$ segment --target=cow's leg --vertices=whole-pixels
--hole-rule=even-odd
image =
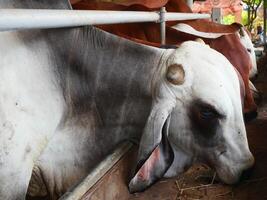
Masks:
[[[25,115],[24,122],[22,116],[16,115],[13,116],[16,120],[11,121],[12,118],[6,118],[4,112],[0,112],[0,142],[1,140],[0,147],[0,199],[7,200],[16,200],[25,199],[26,192],[31,175],[34,161],[40,154],[43,147],[46,143],[45,139],[42,135],[34,134],[30,123],[27,123],[28,119]],[[33,123],[35,121],[32,119]]]
[[[31,175],[34,163],[42,152],[47,144],[48,140],[47,134],[43,133],[50,129],[44,130],[38,126],[37,120],[26,115],[21,115],[11,108],[6,110],[15,114],[10,117],[5,117],[5,112],[1,112],[2,110],[0,105],[0,199],[7,200],[16,200],[25,199],[27,189]]]
[[[23,32],[23,36],[16,32],[5,32],[1,33],[0,42],[0,78],[1,82],[0,87],[0,200],[7,200],[24,199],[34,163],[40,155],[54,132],[61,119],[64,105],[61,93],[55,78],[54,71],[48,58],[48,48],[43,40],[39,38],[31,31],[27,32]]]
[[[94,165],[98,163],[103,157],[103,153],[96,143],[91,119],[84,120],[80,118],[71,122],[67,122],[65,126],[60,129],[56,132],[36,164],[34,170],[32,178],[29,187],[29,196],[40,196],[49,195],[50,199],[56,199],[65,193],[67,189],[76,184],[84,177],[87,175]]]
[[[59,122],[60,114],[51,113],[46,106],[40,106],[48,102],[43,101],[40,105],[38,102],[27,102],[25,98],[33,100],[34,96],[29,94],[21,97],[13,95],[13,88],[8,91],[3,91],[0,85],[0,163],[0,200],[16,200],[25,199],[26,192],[31,175],[34,163],[40,155],[47,144],[49,139],[56,128],[55,128]],[[50,105],[51,109],[57,110],[54,106]],[[16,87],[19,88],[19,83]]]
[[[30,146],[23,147],[22,145],[18,145],[18,148],[14,151],[8,152],[2,151],[0,159],[1,159],[0,164],[0,186],[1,184],[0,191],[0,199],[7,200],[16,200],[25,199],[27,188],[31,175],[33,165],[33,161],[30,155],[32,150]],[[13,145],[17,145],[15,142]]]

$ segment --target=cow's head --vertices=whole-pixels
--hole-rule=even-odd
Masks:
[[[183,43],[180,47],[172,52],[155,80],[155,90],[151,112],[146,124],[140,143],[138,159],[137,170],[130,183],[129,187],[131,192],[140,192],[152,184],[161,177],[168,177],[175,176],[183,172],[195,162],[204,162],[216,170],[218,175],[224,182],[229,184],[236,183],[243,171],[251,167],[254,163],[254,159],[249,149],[246,134],[243,118],[238,77],[233,67],[226,58],[219,53],[205,45],[193,41]]]
[[[241,27],[239,33],[240,40],[242,44],[246,49],[248,53],[251,60],[252,65],[250,70],[249,72],[249,76],[250,78],[254,78],[257,74],[258,73],[257,66],[255,50],[254,46],[251,40],[251,37],[248,32],[245,28],[246,27]]]

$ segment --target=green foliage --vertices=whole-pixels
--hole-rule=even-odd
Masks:
[[[235,16],[230,14],[231,15],[227,15],[223,17],[223,24],[224,24],[228,25],[234,23],[235,21]]]
[[[248,5],[253,5],[251,4],[258,5],[263,1],[261,0],[241,0]]]
[[[248,24],[248,12],[246,11],[242,11],[242,24],[244,25]]]
[[[231,15],[227,15],[223,17],[223,24],[231,24],[235,22],[235,16],[230,14]],[[246,11],[242,11],[242,22],[240,22],[244,25],[248,23],[248,12]]]
[[[254,21],[257,17],[257,11],[263,1],[264,0],[241,0],[248,6],[247,13],[248,11],[247,17],[248,15],[247,19],[248,17],[247,23],[244,23],[250,32],[253,28],[253,23]]]

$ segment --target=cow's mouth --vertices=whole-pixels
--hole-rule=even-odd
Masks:
[[[218,163],[218,160],[216,161],[213,160],[208,158],[206,158],[202,160],[202,163],[206,164],[208,166],[215,172],[216,172],[216,176],[215,179],[216,181],[231,185],[234,184],[238,183],[241,175],[241,171],[238,170],[233,167],[220,163]]]
[[[241,175],[241,170],[240,172],[236,171],[234,172],[230,170],[229,170],[228,166],[227,168],[220,168],[218,169],[217,167],[216,171],[218,179],[222,182],[229,185],[237,184],[239,182]]]
[[[251,176],[253,172],[255,167],[254,168],[254,165],[246,169],[239,169],[231,167],[219,168],[216,169],[216,171],[221,182],[231,185],[235,184],[239,184],[241,182],[248,180]]]

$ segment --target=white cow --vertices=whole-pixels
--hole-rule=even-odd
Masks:
[[[242,27],[239,32],[241,42],[248,52],[252,63],[252,66],[249,75],[250,79],[254,78],[257,74],[258,73],[257,66],[255,50],[254,46],[252,42],[251,38],[248,33],[244,27]]]
[[[1,200],[10,200],[25,199],[26,193],[32,196],[48,196],[52,199],[56,199],[85,176],[113,149],[122,141],[140,137],[143,132],[140,144],[137,171],[130,183],[130,192],[141,191],[162,177],[170,177],[181,173],[193,163],[199,161],[207,163],[217,171],[220,178],[227,183],[234,183],[238,181],[241,173],[253,165],[254,160],[249,150],[243,118],[238,78],[232,66],[224,56],[205,45],[193,41],[184,43],[177,49],[159,49],[137,44],[112,35],[90,26],[81,28],[0,32],[0,39],[0,196]],[[0,8],[46,8],[71,9],[67,0],[0,0]]]
[[[250,78],[254,78],[257,74],[257,67],[255,50],[252,42],[250,37],[247,32],[245,28],[240,25],[239,33],[238,31],[237,34],[239,35],[241,44],[242,44],[247,51],[251,60],[251,64],[252,64],[250,69],[249,76]],[[180,23],[172,27],[182,32],[186,33],[200,37],[208,39],[216,39],[225,35],[230,34],[228,33],[220,33],[204,32],[198,31],[192,27],[186,24]]]

